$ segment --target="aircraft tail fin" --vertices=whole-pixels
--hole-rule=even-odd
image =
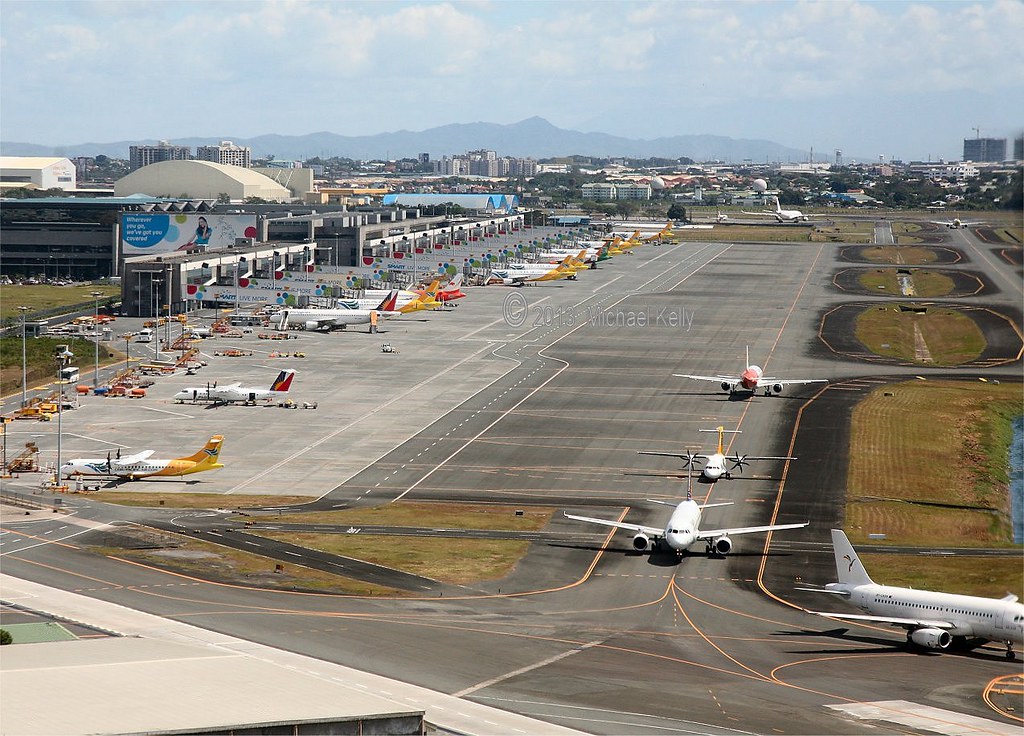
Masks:
[[[852,586],[868,585],[873,583],[863,566],[850,542],[842,530],[832,529],[831,532],[838,578],[840,583]]]
[[[205,470],[223,467],[219,462],[219,454],[223,441],[223,435],[214,435],[208,441],[203,448],[191,456],[179,459],[197,463],[191,472],[197,472],[200,470]]]
[[[453,277],[445,286],[444,291],[456,291],[461,287],[463,280],[463,273],[460,272]]]
[[[271,391],[282,392],[287,392],[289,389],[294,375],[296,371],[293,369],[285,369],[280,372],[272,384],[270,388]]]
[[[427,295],[433,296],[437,291],[440,285],[440,279],[436,279],[431,282],[429,286],[424,290]]]
[[[399,293],[399,290],[391,290],[384,298],[376,308],[377,311],[394,311],[396,306]]]
[[[749,353],[749,346],[745,346],[745,363],[744,370],[746,370],[746,368],[750,366]]]

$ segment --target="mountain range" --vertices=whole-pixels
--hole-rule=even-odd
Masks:
[[[650,139],[633,139],[596,132],[588,133],[558,128],[541,117],[532,117],[513,124],[477,123],[445,125],[422,131],[400,131],[364,136],[346,136],[328,132],[293,135],[268,134],[251,138],[223,137],[196,137],[173,139],[170,143],[192,147],[217,144],[229,139],[237,145],[251,147],[253,157],[303,160],[314,157],[328,158],[337,156],[363,160],[415,157],[423,151],[433,158],[479,149],[490,149],[502,156],[545,158],[577,154],[596,157],[671,158],[688,157],[698,161],[721,160],[728,162],[805,161],[808,153],[767,140],[739,139],[713,135],[683,135]],[[68,157],[104,155],[115,158],[128,158],[129,146],[158,143],[152,139],[106,143],[86,143],[66,145],[45,145],[0,140],[0,154],[11,156],[64,156]]]

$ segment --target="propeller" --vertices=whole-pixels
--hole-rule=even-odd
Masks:
[[[684,461],[684,469],[691,469],[692,465],[695,458],[688,448],[686,454]]]
[[[746,459],[746,455],[741,456],[737,453],[734,457],[730,458],[733,464],[731,469],[736,470],[742,471],[745,466],[750,464]]]

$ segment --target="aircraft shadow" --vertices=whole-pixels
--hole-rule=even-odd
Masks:
[[[817,654],[856,654],[888,653],[892,652],[917,654],[923,656],[956,656],[993,662],[1006,661],[1004,651],[995,651],[959,646],[954,643],[948,650],[931,650],[916,646],[910,646],[897,640],[885,639],[868,635],[851,633],[849,628],[842,627],[823,631],[805,629],[798,631],[779,631],[772,636],[820,638],[859,643],[866,646],[855,648],[817,649],[809,650],[786,650],[790,654],[802,655]]]

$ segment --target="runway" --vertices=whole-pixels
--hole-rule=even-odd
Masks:
[[[4,572],[595,733],[859,733],[926,728],[946,733],[959,714],[1006,723],[981,697],[989,681],[1020,668],[1003,660],[1001,647],[936,656],[906,652],[901,631],[832,622],[804,613],[793,589],[803,582],[825,583],[835,575],[827,531],[838,523],[843,488],[834,482],[844,462],[841,440],[817,456],[812,443],[786,466],[756,468],[774,480],[739,479],[694,487],[700,496],[734,505],[707,510],[707,522],[718,526],[811,521],[805,530],[739,537],[727,558],[634,554],[627,533],[610,534],[564,518],[560,511],[661,525],[667,509],[646,499],[675,500],[686,494],[678,459],[636,455],[639,450],[675,451],[709,441],[700,428],[742,429],[728,447],[753,454],[787,455],[813,396],[840,395],[840,387],[940,371],[886,365],[884,378],[873,377],[879,366],[832,354],[817,337],[822,312],[851,299],[832,283],[835,270],[850,267],[833,244],[700,244],[642,248],[581,275],[578,283],[474,292],[449,325],[432,319],[419,345],[453,346],[443,379],[469,395],[451,403],[419,395],[422,371],[395,390],[421,410],[431,402],[435,413],[415,416],[420,427],[368,464],[332,484],[311,508],[350,508],[398,501],[486,502],[559,508],[511,576],[462,588],[383,570],[348,571],[414,593],[402,599],[333,597],[219,585],[87,552],[79,546],[91,532],[64,519],[8,525],[1,549]],[[77,518],[97,523],[140,521],[283,559],[290,546],[248,534],[222,513],[101,508],[87,500],[67,499]],[[738,400],[672,373],[739,373],[748,347],[752,360],[780,378],[828,378],[833,384]],[[332,452],[363,456],[349,434],[321,424],[313,480],[329,476]],[[302,475],[301,437],[292,437],[252,475],[292,480]],[[1003,289],[988,304],[1019,302],[1002,273],[1012,267],[978,255],[968,263]],[[365,529],[366,544],[398,544],[425,529]],[[500,317],[507,293],[525,300],[526,321],[516,328]],[[934,707],[911,727],[900,701]],[[851,714],[854,705],[885,702],[865,721]],[[816,426],[841,433],[841,418],[823,412]],[[353,372],[372,371],[368,356],[351,355]],[[224,493],[246,485],[246,479],[232,476],[219,486]],[[322,556],[314,564],[348,564]],[[430,364],[426,351],[412,365]]]

